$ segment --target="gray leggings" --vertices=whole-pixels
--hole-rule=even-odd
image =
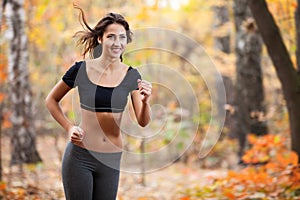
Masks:
[[[104,153],[89,151],[80,147],[69,142],[66,148],[63,159],[62,166],[62,175],[63,183],[65,194],[67,200],[115,200],[117,195],[118,186],[119,180],[119,175],[120,163],[122,152],[112,153]]]

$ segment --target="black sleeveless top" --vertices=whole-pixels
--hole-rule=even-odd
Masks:
[[[124,78],[118,86],[114,87],[107,87],[95,84],[89,80],[86,69],[86,64],[83,60],[79,62],[75,62],[75,64],[69,68],[69,69],[62,78],[62,79],[69,87],[73,88],[78,87],[78,89],[80,100],[80,104],[81,108],[91,111],[98,112],[112,112],[116,113],[124,111],[127,101],[128,94],[132,91],[137,89],[138,85],[137,80],[142,78],[137,70],[131,67],[130,66]]]

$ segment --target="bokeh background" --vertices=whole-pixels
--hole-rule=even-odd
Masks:
[[[0,198],[5,199],[64,199],[60,174],[60,165],[65,145],[68,140],[65,132],[52,118],[46,109],[44,101],[49,91],[75,61],[82,60],[81,50],[73,36],[76,31],[82,30],[79,19],[79,12],[73,7],[73,3],[83,8],[88,23],[92,27],[108,12],[121,13],[128,21],[134,34],[133,42],[129,44],[123,62],[140,70],[144,78],[153,82],[152,113],[153,120],[149,127],[142,129],[137,128],[130,117],[124,119],[124,150],[139,155],[126,161],[127,169],[122,172],[118,200],[209,199],[297,199],[300,194],[300,172],[297,166],[298,160],[297,153],[291,150],[297,137],[291,137],[291,128],[286,100],[281,82],[246,1],[238,0],[135,0],[127,1],[121,0],[99,1],[95,0],[77,1],[53,1],[45,0],[9,1],[2,0],[1,17],[0,81],[1,123],[1,175]],[[267,6],[279,29],[288,54],[295,70],[297,65],[297,28],[296,24],[298,4],[296,0],[267,0]],[[66,115],[77,124],[80,120],[77,91],[73,90],[65,97],[61,104]],[[150,152],[158,152],[164,148],[168,149],[155,158],[146,156]],[[13,13],[10,5],[18,5],[20,21]],[[24,152],[33,152],[30,157],[22,156]],[[23,97],[25,104],[15,103]],[[207,150],[205,155],[199,155],[203,149]],[[22,24],[13,29],[13,24]],[[21,30],[20,37],[15,34]],[[126,112],[130,115],[130,106]],[[296,95],[290,98],[299,99]],[[15,42],[13,38],[21,38]],[[179,38],[186,38],[186,42]]]

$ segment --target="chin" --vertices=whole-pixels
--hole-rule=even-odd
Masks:
[[[116,54],[112,54],[110,55],[112,59],[113,58],[121,58],[119,57],[123,54],[118,54],[120,53]]]

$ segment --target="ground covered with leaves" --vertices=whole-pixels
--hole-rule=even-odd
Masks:
[[[300,168],[298,164],[298,156],[287,148],[287,137],[280,135],[271,135],[259,136],[249,135],[248,139],[250,147],[243,157],[244,165],[230,170],[224,169],[204,169],[199,167],[199,163],[195,162],[188,165],[178,162],[157,171],[143,175],[121,172],[119,192],[117,200],[295,200],[300,199]],[[8,167],[9,151],[9,142],[7,138],[2,141],[3,171],[3,181],[0,185],[0,199],[15,200],[39,200],[59,200],[64,198],[60,173],[61,171],[61,159],[66,142],[66,138],[49,136],[38,137],[38,149],[44,162],[36,165],[27,165],[20,169],[18,166]]]
[[[3,172],[3,181],[0,185],[0,199],[7,200],[64,200],[64,196],[60,173],[61,171],[61,159],[66,142],[66,138],[56,138],[52,136],[42,136],[38,138],[38,150],[44,162],[36,165],[24,165],[21,172],[19,166],[8,167],[9,153],[9,141],[7,137],[2,140]],[[207,170],[201,169],[196,165],[186,165],[180,162],[176,162],[169,166],[151,173],[148,173],[143,176],[140,174],[136,174],[121,172],[120,185],[118,195],[118,200],[168,200],[181,199],[183,195],[182,191],[186,191],[190,187],[204,186],[208,184],[212,181],[211,177],[218,177],[225,174],[225,170]]]

